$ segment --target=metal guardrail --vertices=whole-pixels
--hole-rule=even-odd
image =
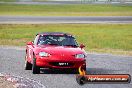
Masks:
[[[132,0],[31,0],[34,1],[85,1],[83,2],[92,1],[96,1],[94,2],[99,1],[107,1],[120,2],[122,1],[127,2],[132,2]]]
[[[132,0],[73,0],[76,1],[89,2],[132,2]],[[67,0],[67,1],[68,1],[69,0]]]
[[[32,3],[36,3],[36,2],[46,2],[46,3],[51,3],[52,1],[56,3],[62,3],[63,4],[63,3],[67,3],[68,4],[68,3],[72,3],[72,4],[127,4],[127,5],[132,5],[132,0],[16,0],[16,2],[19,2],[20,3],[20,2],[32,2]],[[2,1],[0,0],[0,3],[8,3],[3,1],[3,0]],[[10,1],[12,3],[15,2],[15,1],[12,1],[12,2]],[[9,2],[8,2],[9,3]]]
[[[132,3],[132,0],[73,0],[76,1],[81,1],[83,3],[97,3],[95,2],[100,3],[119,3],[123,4],[128,3]],[[67,0],[67,1],[68,1],[69,0]]]
[[[106,2],[104,3],[112,2],[110,3],[114,2],[112,3],[116,2],[114,3],[118,2],[116,3],[122,3],[131,2],[132,4],[132,0],[31,0],[34,1],[73,1],[86,3],[95,2]]]
[[[94,1],[92,2],[96,1],[94,2],[99,1],[107,1],[105,2],[109,1],[118,2],[122,1],[127,2],[132,2],[132,0],[30,0],[33,1],[87,1],[85,2],[90,1]],[[18,0],[21,1],[29,1],[27,0]]]

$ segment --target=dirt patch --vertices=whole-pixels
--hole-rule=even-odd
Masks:
[[[17,76],[13,76],[5,74],[1,74],[0,72],[0,88],[45,88],[45,86],[39,82],[28,78],[25,78]]]
[[[7,81],[5,77],[0,77],[0,88],[16,88],[12,85],[14,84],[12,83],[8,81]]]

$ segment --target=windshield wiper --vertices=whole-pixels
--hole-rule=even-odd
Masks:
[[[63,46],[68,46],[77,47],[77,45],[65,45]]]
[[[59,45],[57,44],[46,44],[49,45]]]

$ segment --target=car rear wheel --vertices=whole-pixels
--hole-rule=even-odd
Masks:
[[[40,67],[36,66],[36,58],[33,59],[33,60],[32,73],[35,74],[39,74],[40,72]]]
[[[32,64],[28,62],[26,58],[27,56],[25,58],[25,70],[32,70]]]

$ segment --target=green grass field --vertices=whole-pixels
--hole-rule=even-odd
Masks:
[[[0,0],[0,2],[12,2],[17,1],[19,0]]]
[[[86,50],[88,51],[105,52],[112,53],[114,52],[122,54],[121,50],[126,52],[123,54],[132,55],[132,25],[130,24],[46,24],[40,25],[42,24],[34,25],[28,25],[30,24],[24,25],[2,25],[1,23],[0,28],[0,45],[10,45],[25,46],[26,42],[31,41],[33,40],[37,32],[65,32],[73,34],[76,38],[79,43],[82,43],[86,45]]]
[[[1,3],[1,1],[6,2],[15,2],[20,0],[0,0]],[[38,1],[36,2],[43,1],[49,1],[47,0],[31,0],[34,1]]]
[[[26,15],[43,16],[132,16],[132,6],[120,5],[90,5],[86,4],[76,5],[24,5],[8,4],[0,4],[0,15]]]

